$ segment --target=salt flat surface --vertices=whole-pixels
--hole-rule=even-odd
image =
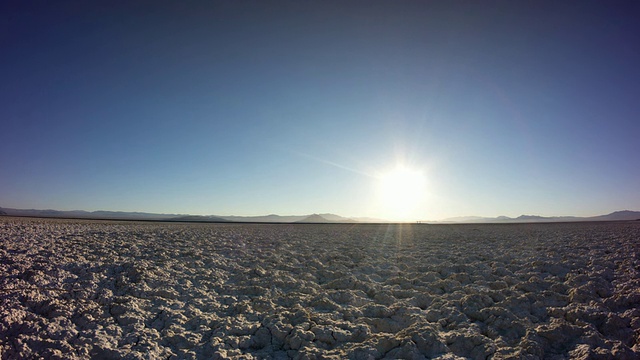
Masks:
[[[380,358],[563,359],[640,358],[640,222],[608,223],[479,225],[304,225],[182,224],[4,218],[0,218],[0,358],[4,359],[58,358],[135,359],[175,358],[186,359],[233,358],[375,359]]]

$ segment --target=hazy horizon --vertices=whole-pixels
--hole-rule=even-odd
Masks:
[[[595,216],[626,209],[640,209],[640,140],[640,66],[640,3],[631,1],[539,2],[236,2],[35,3],[25,2],[0,4],[3,23],[0,100],[0,206],[10,208],[252,216],[324,213],[391,220],[438,220],[461,216]]]
[[[482,216],[475,215],[457,216],[445,218],[433,219],[397,220],[392,220],[381,218],[350,216],[342,214],[332,213],[324,213],[288,214],[252,214],[246,215],[209,213],[205,214],[182,213],[170,212],[157,213],[145,211],[135,211],[107,210],[101,209],[97,210],[75,209],[21,209],[4,207],[0,206],[0,210],[5,209],[9,209],[25,211],[44,211],[81,212],[92,213],[99,212],[131,214],[136,213],[152,215],[202,216],[220,217],[224,219],[233,221],[237,218],[268,218],[274,216],[285,219],[298,217],[303,218],[318,215],[330,222],[339,219],[334,219],[334,216],[348,220],[371,222],[376,221],[393,223],[412,222],[416,221],[421,222],[481,222],[492,221],[498,219],[507,217],[505,220],[515,220],[521,217],[539,217],[547,219],[559,218],[571,218],[582,219],[628,212],[635,213],[639,213],[640,211],[629,209],[621,209],[608,213],[579,216],[570,214],[554,215],[527,214],[523,213],[516,215],[508,216],[504,215]],[[617,217],[610,220],[629,220],[627,215],[622,217]]]

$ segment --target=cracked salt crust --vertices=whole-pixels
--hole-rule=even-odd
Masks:
[[[304,225],[182,224],[10,218],[0,218],[0,359],[166,358],[185,359],[235,358],[240,359],[354,359],[399,358],[409,359],[560,358],[640,358],[640,223],[600,223],[496,225]]]

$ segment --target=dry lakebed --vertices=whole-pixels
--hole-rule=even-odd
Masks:
[[[585,223],[441,225],[296,224],[206,224],[47,219],[0,217],[0,359],[369,359],[392,358],[409,359],[640,359],[640,221]]]

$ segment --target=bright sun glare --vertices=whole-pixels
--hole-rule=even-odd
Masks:
[[[415,212],[425,196],[426,178],[422,171],[402,166],[399,166],[383,174],[379,177],[378,188],[379,196],[384,213],[386,213],[390,220],[409,220],[409,218],[416,217]]]

